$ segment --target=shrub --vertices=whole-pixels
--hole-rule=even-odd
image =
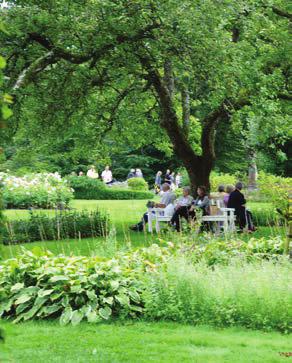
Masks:
[[[6,208],[27,208],[31,207],[40,208],[54,208],[67,206],[69,202],[73,197],[73,191],[67,184],[66,180],[62,179],[59,174],[33,174],[20,177],[11,176],[5,173],[0,173],[0,182],[2,182],[3,188],[3,195],[4,203]]]
[[[239,239],[222,240],[222,239],[213,237],[211,240],[202,239],[200,243],[194,243],[187,254],[193,263],[204,262],[207,266],[212,266],[216,264],[221,264],[225,265],[230,263],[234,258],[239,258],[245,261],[255,261],[263,259],[274,259],[283,253],[284,241],[281,237],[267,238],[262,237],[261,239],[251,238],[246,242]]]
[[[44,214],[30,212],[30,216],[28,220],[24,220],[6,221],[2,234],[2,239],[4,244],[11,244],[47,240],[58,240],[68,238],[79,238],[105,236],[107,234],[109,222],[107,215],[104,214],[97,210],[92,212],[82,211],[83,212],[69,211],[61,211],[56,213],[54,217],[50,217]]]
[[[132,178],[127,180],[127,183],[130,189],[135,190],[144,190],[142,191],[148,190],[148,184],[143,178],[135,177],[137,178]]]
[[[0,269],[0,316],[14,317],[16,322],[23,320],[48,318],[59,318],[62,325],[70,322],[74,325],[83,320],[94,322],[112,317],[134,317],[142,313],[143,309],[141,294],[143,287],[142,278],[146,272],[150,273],[167,258],[168,250],[154,245],[149,248],[126,254],[118,254],[114,259],[104,260],[98,257],[67,256],[61,255],[55,256],[48,252],[43,252],[38,247],[31,252],[24,249],[21,256],[4,262]]]
[[[228,185],[235,185],[237,181],[237,177],[233,175],[221,173],[212,172],[210,176],[211,190],[213,192],[217,192],[218,186],[220,185],[224,185],[225,187]]]
[[[123,188],[112,187],[106,186],[98,180],[91,179],[86,177],[72,177],[68,177],[68,181],[70,185],[74,190],[74,194],[76,199],[84,199],[91,200],[89,199],[101,200],[118,199],[122,200],[131,199],[148,199],[153,197],[153,193],[146,191],[142,191],[134,190]]]
[[[276,330],[287,333],[291,331],[292,318],[291,313],[291,288],[288,277],[291,273],[291,267],[287,261],[276,264],[271,262],[243,263],[235,262],[226,266],[215,266],[211,269],[204,264],[192,265],[182,258],[168,261],[167,267],[158,274],[149,274],[143,297],[145,304],[145,317],[154,320],[171,320],[182,323],[199,324],[205,324],[217,326],[231,326],[238,325],[253,329]]]

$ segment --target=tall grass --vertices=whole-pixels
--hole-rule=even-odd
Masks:
[[[286,260],[276,264],[267,261],[252,263],[243,263],[238,260],[227,266],[217,265],[211,269],[202,263],[192,265],[184,258],[176,258],[169,262],[165,271],[155,276],[148,276],[145,295],[146,316],[151,319],[163,319],[192,324],[209,324],[217,326],[228,326],[239,325],[254,329],[273,330],[278,330],[282,332],[290,332],[292,327],[292,310],[291,267]]]

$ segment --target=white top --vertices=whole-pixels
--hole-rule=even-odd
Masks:
[[[102,179],[103,179],[104,183],[108,183],[112,181],[112,172],[109,170],[104,170],[101,175]]]
[[[93,169],[89,169],[87,172],[87,177],[94,179],[97,179],[99,176],[97,172]]]

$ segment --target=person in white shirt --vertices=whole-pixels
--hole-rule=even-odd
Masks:
[[[162,194],[160,203],[153,203],[153,207],[157,208],[161,208],[163,209],[162,213],[166,216],[171,216],[174,212],[174,206],[173,204],[176,197],[174,193],[170,190],[170,185],[166,183],[165,182],[162,186],[162,188],[163,194]],[[148,223],[148,212],[146,212],[143,216],[140,222],[134,225],[130,226],[130,229],[136,231],[143,231],[145,224]]]
[[[105,184],[111,184],[113,181],[112,173],[109,166],[106,166],[104,171],[103,171],[101,175],[102,179]]]
[[[190,208],[193,202],[193,198],[191,195],[191,188],[189,187],[184,187],[183,190],[183,195],[179,198],[178,199],[175,207],[175,211],[173,215],[171,220],[171,224],[175,226],[176,230],[179,232],[181,228],[181,219],[184,218],[188,221],[190,219],[195,217],[195,215],[194,211],[191,211]]]
[[[181,173],[179,172],[178,172],[175,178],[175,183],[177,188],[180,188],[181,187],[182,177]]]
[[[90,166],[92,167],[87,171],[87,177],[94,179],[98,179],[99,175],[94,166]]]

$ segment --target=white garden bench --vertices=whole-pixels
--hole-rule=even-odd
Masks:
[[[224,233],[233,232],[235,231],[235,210],[232,208],[223,208],[219,207],[220,200],[215,202],[218,207],[218,214],[214,215],[203,216],[201,219],[202,222],[214,222],[216,230],[220,232],[221,225],[222,223],[223,227]],[[155,223],[155,229],[157,233],[160,232],[160,222],[168,222],[171,220],[171,216],[164,216],[164,208],[148,208],[148,232],[153,233],[153,220]]]

